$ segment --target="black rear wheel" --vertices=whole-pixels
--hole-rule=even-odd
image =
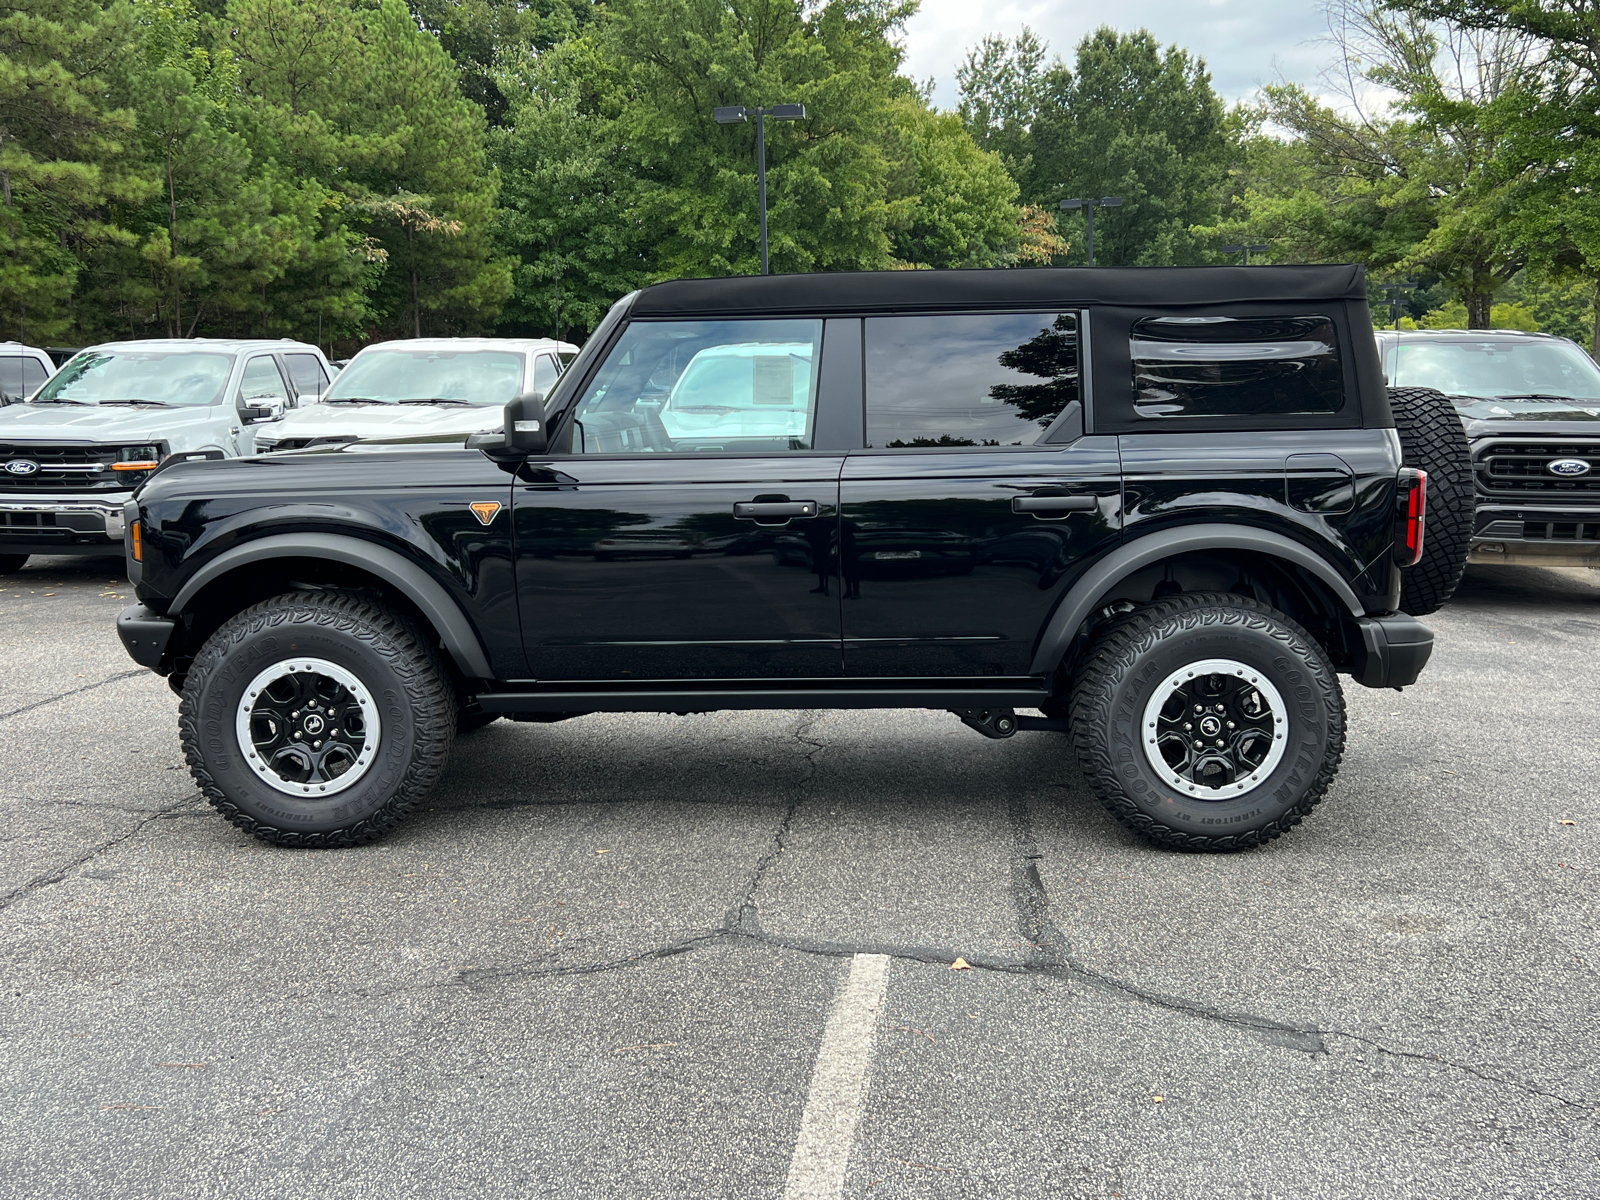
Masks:
[[[455,732],[457,706],[443,666],[424,638],[396,614],[357,595],[327,592],[274,596],[227,621],[204,645],[186,674],[180,708],[181,739],[191,772],[209,801],[232,822],[263,840],[286,846],[325,847],[358,845],[382,835],[428,794],[444,770]]]
[[[1293,620],[1259,602],[1233,594],[1199,593],[1166,598],[1122,618],[1096,642],[1072,689],[1070,730],[1081,766],[1106,808],[1137,835],[1159,846],[1189,851],[1232,851],[1266,843],[1298,824],[1321,799],[1337,770],[1344,743],[1345,708],[1334,670],[1322,648]]]
[[[1469,447],[1461,417],[1445,394],[1431,388],[1389,388],[1389,397],[1401,443],[1403,465],[1425,471],[1428,476],[1423,554],[1420,562],[1404,571],[1400,609],[1412,615],[1422,616],[1437,610],[1450,599],[1464,572],[1473,527],[1475,498]]]

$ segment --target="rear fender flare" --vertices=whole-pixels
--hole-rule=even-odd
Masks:
[[[1164,559],[1188,552],[1217,549],[1239,550],[1283,559],[1311,572],[1339,598],[1354,619],[1364,616],[1365,609],[1349,583],[1319,555],[1287,536],[1265,530],[1230,525],[1198,524],[1160,530],[1118,547],[1090,567],[1060,602],[1038,641],[1029,672],[1036,675],[1053,673],[1063,660],[1080,626],[1095,610],[1096,602],[1128,575]]]
[[[463,611],[443,587],[418,564],[395,551],[355,537],[310,533],[273,535],[236,546],[206,563],[185,583],[167,609],[167,616],[178,617],[204,588],[233,569],[277,558],[317,558],[356,566],[391,585],[414,603],[438,634],[447,653],[467,678],[495,679],[482,644]]]

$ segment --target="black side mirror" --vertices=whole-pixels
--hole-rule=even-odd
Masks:
[[[548,432],[542,392],[531,392],[514,397],[505,407],[505,446],[510,451],[526,455],[544,454],[548,446]]]

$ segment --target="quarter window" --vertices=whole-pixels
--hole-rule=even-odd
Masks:
[[[550,356],[541,354],[535,357],[534,364],[533,390],[543,393],[548,393],[557,380],[559,373],[555,359]]]
[[[299,394],[320,393],[326,389],[329,381],[319,361],[313,354],[288,353],[284,357],[296,390]]]
[[[1143,418],[1224,417],[1330,414],[1344,407],[1344,388],[1334,324],[1326,315],[1284,317],[1165,316],[1141,319],[1132,326],[1131,344],[1136,414]]]
[[[822,327],[821,320],[734,320],[730,321],[635,322],[628,327],[576,407],[573,452],[593,454],[687,452],[765,452],[811,448],[816,404],[816,374]]]
[[[1029,314],[981,314],[868,318],[865,324],[866,394],[866,438],[868,446],[882,449],[1035,445],[1063,409],[1080,398],[1078,319],[1075,314],[1033,313]]]

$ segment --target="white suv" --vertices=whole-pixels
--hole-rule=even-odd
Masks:
[[[196,338],[109,343],[79,351],[25,403],[0,407],[0,575],[20,569],[31,554],[102,555],[122,553],[123,506],[135,488],[169,458],[225,458],[254,453],[258,427],[282,421],[284,412],[325,388],[334,371],[318,347],[288,340],[228,340]]]
[[[463,435],[501,425],[505,403],[523,392],[547,392],[579,349],[573,344],[547,339],[495,338],[428,338],[391,341],[369,345],[352,358],[318,404],[306,404],[256,440],[260,454],[372,439],[436,435]]]

